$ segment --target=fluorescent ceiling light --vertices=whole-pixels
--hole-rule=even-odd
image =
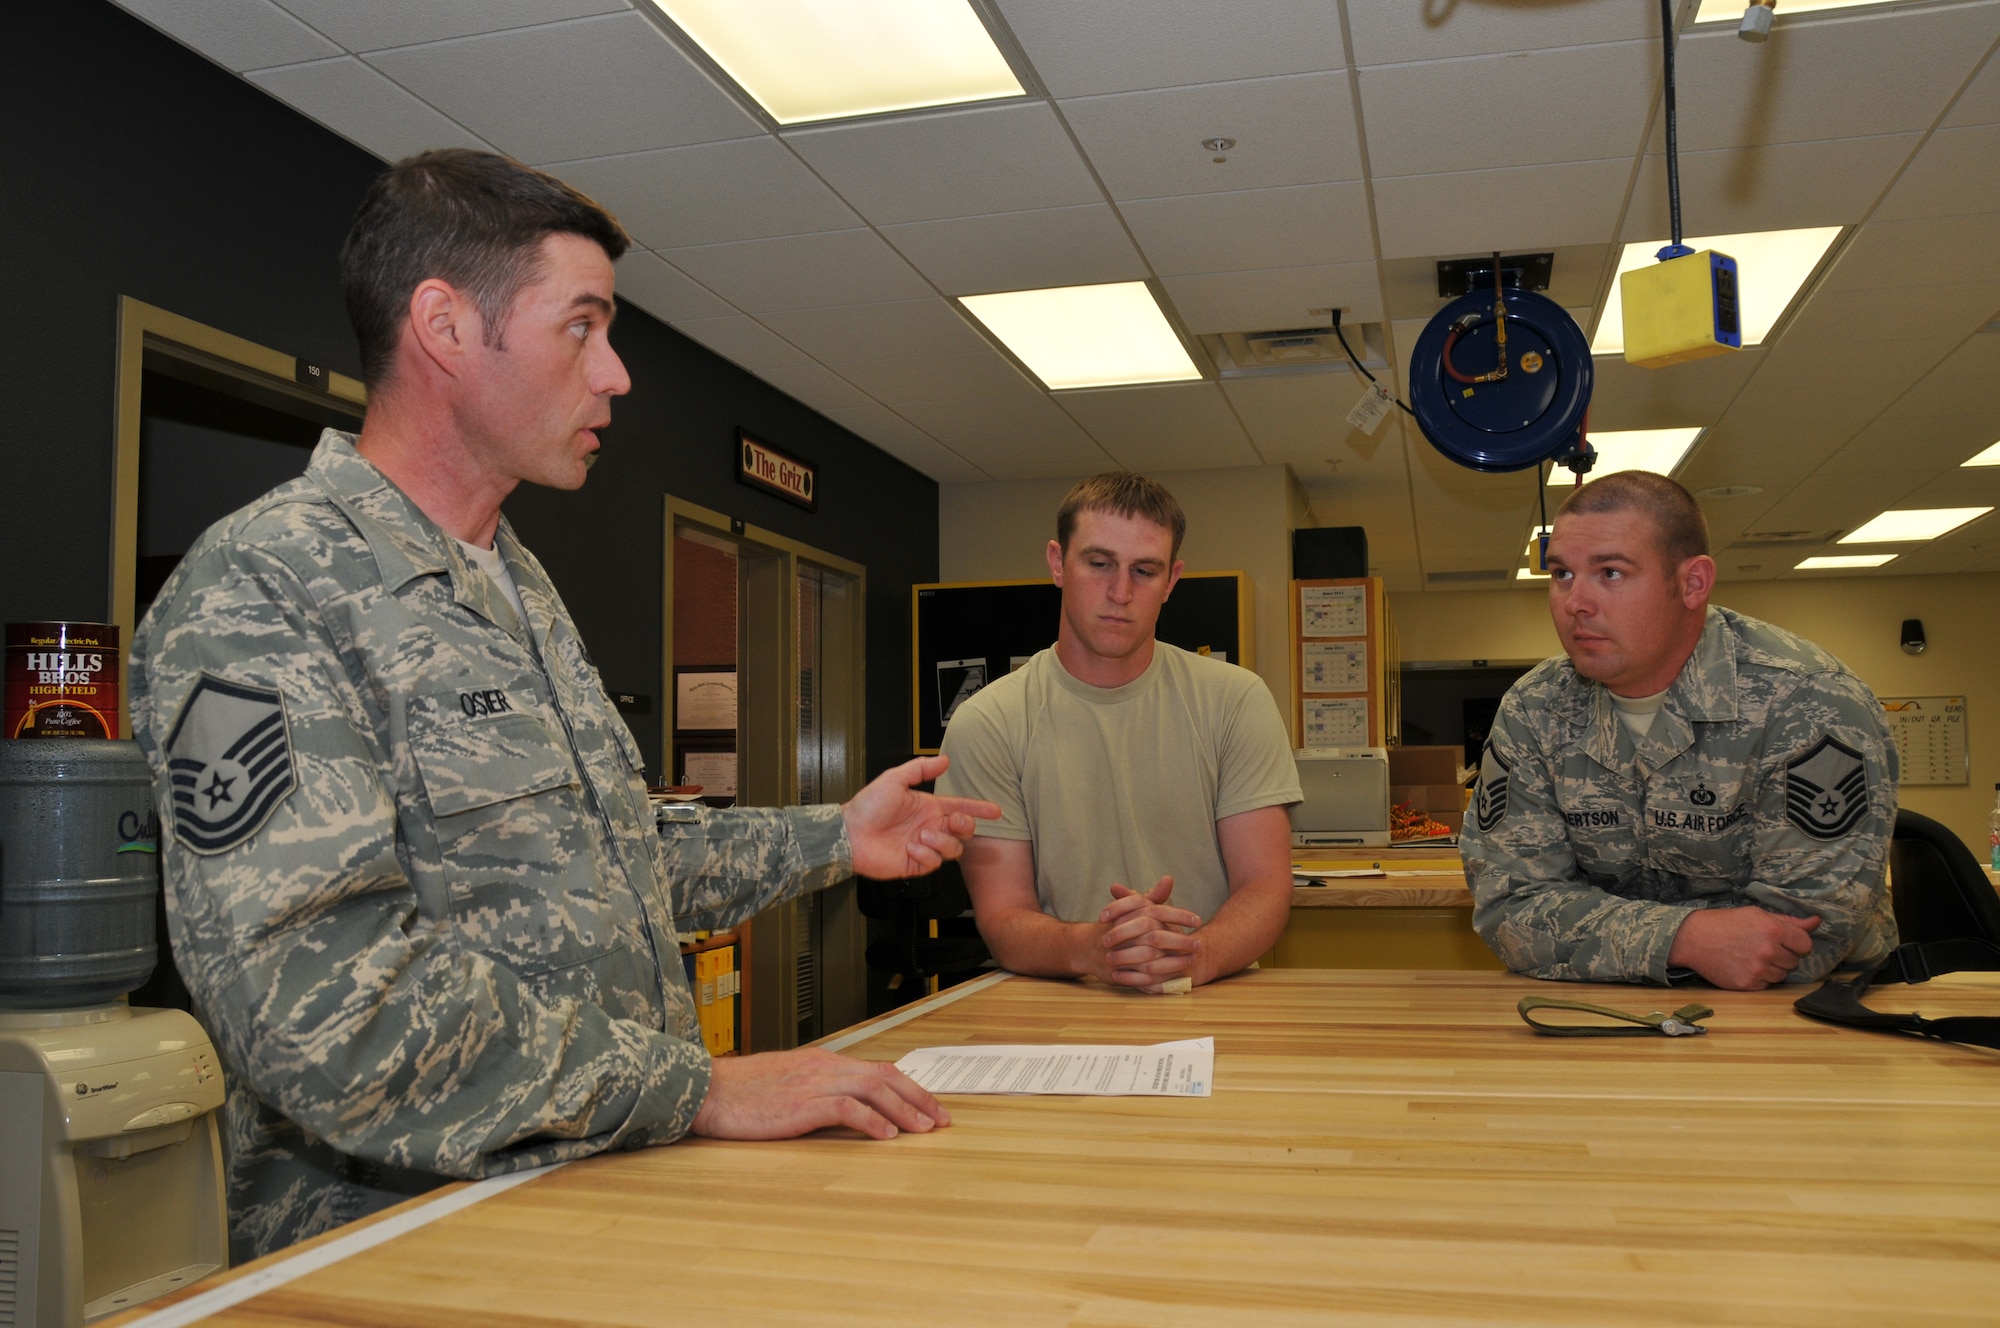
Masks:
[[[1882,566],[1900,556],[1895,554],[1869,554],[1865,555],[1842,555],[1809,557],[1795,565],[1795,570],[1815,570],[1869,568]]]
[[[1778,18],[1812,11],[1870,6],[1881,7],[1894,0],[1781,0],[1775,13]],[[1693,23],[1700,24],[1727,22],[1733,25],[1740,23],[1747,4],[1742,0],[1703,0]]]
[[[1543,572],[1537,572],[1529,567],[1522,567],[1517,572],[1517,580],[1529,580],[1550,579],[1550,574]]]
[[[2000,466],[2000,440],[1996,442],[1962,463],[1962,467]]]
[[[1780,318],[1840,232],[1840,226],[1684,238],[1684,243],[1696,252],[1713,249],[1737,259],[1742,340],[1744,348],[1760,344]],[[1626,244],[1607,296],[1592,350],[1595,355],[1623,353],[1621,274],[1655,263],[1657,251],[1670,242],[1665,238]]]
[[[960,302],[1051,390],[1196,380],[1201,376],[1143,281],[963,296]]]
[[[1019,96],[1025,90],[966,0],[720,0],[652,0],[674,22],[781,125]]]
[[[1669,476],[1702,432],[1698,427],[1589,433],[1588,440],[1600,455],[1586,478],[1592,479],[1623,470],[1643,470]],[[1575,485],[1576,478],[1573,472],[1560,465],[1553,467],[1547,483],[1551,487]]]
[[[1991,505],[1975,507],[1893,510],[1884,512],[1838,541],[1843,544],[1927,541],[1939,537],[1992,511]]]

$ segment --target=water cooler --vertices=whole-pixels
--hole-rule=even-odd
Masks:
[[[219,1065],[201,1025],[183,1011],[130,1008],[123,995],[145,981],[155,961],[154,896],[158,888],[158,830],[144,757],[130,741],[0,740],[0,1328],[75,1328],[200,1278],[228,1261],[219,1121],[224,1090]]]

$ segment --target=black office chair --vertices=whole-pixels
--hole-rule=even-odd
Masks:
[[[1897,811],[1890,848],[1891,899],[1902,943],[1981,938],[2000,945],[2000,898],[1967,846],[1947,828],[1933,819],[1908,810]]]
[[[858,879],[857,902],[863,916],[895,923],[894,935],[871,942],[864,953],[869,968],[897,975],[914,987],[897,987],[905,995],[922,995],[926,979],[936,976],[945,987],[983,967],[991,954],[969,919],[960,917],[971,905],[958,863],[946,862],[938,871],[922,877],[885,881]],[[939,936],[930,936],[932,921],[938,921]]]

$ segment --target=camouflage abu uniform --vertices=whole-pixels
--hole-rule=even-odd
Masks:
[[[1896,931],[1885,888],[1886,846],[1896,807],[1898,757],[1873,693],[1826,652],[1790,633],[1725,609],[1710,606],[1700,643],[1666,694],[1648,734],[1635,744],[1604,686],[1582,678],[1565,657],[1548,660],[1517,682],[1503,700],[1487,746],[1462,848],[1478,933],[1512,970],[1543,978],[1664,983],[1686,974],[1666,962],[1678,928],[1693,908],[1751,905],[1822,920],[1791,982],[1817,981],[1845,959],[1865,963],[1895,947]]]
[[[838,807],[688,811],[656,833],[640,774],[640,756],[545,573],[502,520],[497,541],[526,608],[526,627],[498,586],[337,432],[327,431],[304,474],[208,530],[164,589],[133,640],[132,716],[171,835],[164,862],[175,956],[228,1070],[229,1206],[235,1257],[270,1251],[454,1178],[480,1177],[682,1136],[707,1092],[710,1068],[677,948],[676,926],[715,928],[851,874],[851,853]]]

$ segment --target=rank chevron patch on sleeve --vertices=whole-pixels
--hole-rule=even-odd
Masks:
[[[295,787],[287,718],[280,692],[226,681],[204,673],[183,705],[166,745],[172,789],[172,826],[175,837],[196,854],[213,855],[229,851],[256,833]]]

